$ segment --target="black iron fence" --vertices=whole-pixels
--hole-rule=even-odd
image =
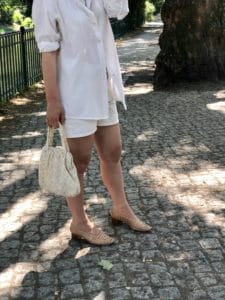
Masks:
[[[17,94],[24,90],[31,85],[41,80],[42,76],[40,59],[40,55],[37,48],[34,36],[34,30],[32,29],[25,30],[22,26],[20,30],[21,31],[8,33],[0,35],[0,102],[8,100]],[[121,36],[129,30],[126,20],[124,21],[111,20],[113,31],[116,38]]]
[[[28,87],[41,79],[41,71],[40,56],[38,52],[33,33],[33,29],[25,30],[22,26],[20,31],[0,35],[0,102],[7,100]]]

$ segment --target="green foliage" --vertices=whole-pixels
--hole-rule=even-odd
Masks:
[[[156,11],[155,12],[156,14],[160,12],[162,6],[165,1],[166,0],[150,0],[150,1],[155,7]]]
[[[145,5],[145,20],[148,21],[152,21],[153,19],[154,14],[156,10],[154,5],[147,0],[146,0]]]
[[[26,28],[32,28],[33,26],[33,22],[31,18],[29,17],[25,17],[27,18],[24,18],[22,22],[22,26],[24,26]]]
[[[15,9],[13,13],[12,20],[13,18],[13,23],[20,25],[22,25],[22,24],[24,17],[20,10],[21,9]]]
[[[13,14],[13,22],[14,26],[20,25],[18,26],[24,26],[26,28],[31,28],[33,25],[32,19],[30,17],[26,17],[21,13],[20,9],[16,9]]]
[[[8,25],[11,21],[12,16],[14,8],[10,5],[9,1],[5,0],[1,0],[0,5],[0,22],[3,23],[8,23]]]
[[[144,23],[145,19],[145,4],[146,0],[129,0],[129,4],[130,12],[128,16],[128,21],[130,30],[131,29],[135,29],[139,27]]]
[[[19,24],[20,22],[22,25],[22,20],[26,17],[30,17],[31,12],[32,0],[0,0],[0,23],[3,24],[9,24],[9,25],[13,23]],[[26,21],[26,25],[30,22]],[[22,17],[20,15],[21,13]]]

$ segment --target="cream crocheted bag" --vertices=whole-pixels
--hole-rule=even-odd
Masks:
[[[76,196],[80,193],[80,183],[77,175],[77,171],[75,166],[73,162],[73,157],[69,150],[69,146],[65,137],[62,125],[60,124],[59,130],[61,139],[62,146],[53,147],[53,141],[55,129],[48,127],[47,140],[46,145],[42,148],[39,165],[39,184],[42,190],[46,192],[61,196],[69,197]]]

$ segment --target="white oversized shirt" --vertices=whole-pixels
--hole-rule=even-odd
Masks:
[[[109,99],[108,88],[108,83],[110,82],[115,100],[123,103],[126,108],[123,90],[123,86],[118,58],[114,39],[109,19],[111,17],[119,19],[123,19],[129,12],[128,5],[128,0],[87,0],[90,6],[85,6],[83,0],[34,0],[33,4],[32,15],[35,26],[35,36],[40,52],[50,52],[59,49],[58,62],[58,80],[60,95],[65,110],[66,118],[83,119],[103,119],[108,118],[108,103]]]

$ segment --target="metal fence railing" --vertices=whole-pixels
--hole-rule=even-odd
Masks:
[[[37,82],[42,79],[40,56],[37,47],[34,36],[34,29],[29,29],[25,30],[24,27],[21,27],[20,31],[3,34],[0,35],[0,103],[4,101],[8,100],[31,85]],[[116,38],[121,36],[126,33],[129,29],[126,20],[120,21],[113,19],[111,21],[113,31]]]
[[[20,30],[21,31],[8,33],[0,35],[0,102],[8,100],[18,93],[22,91],[31,85],[40,80],[42,76],[41,73],[40,55],[38,51],[34,37],[34,33],[32,29],[25,30],[22,26]]]

